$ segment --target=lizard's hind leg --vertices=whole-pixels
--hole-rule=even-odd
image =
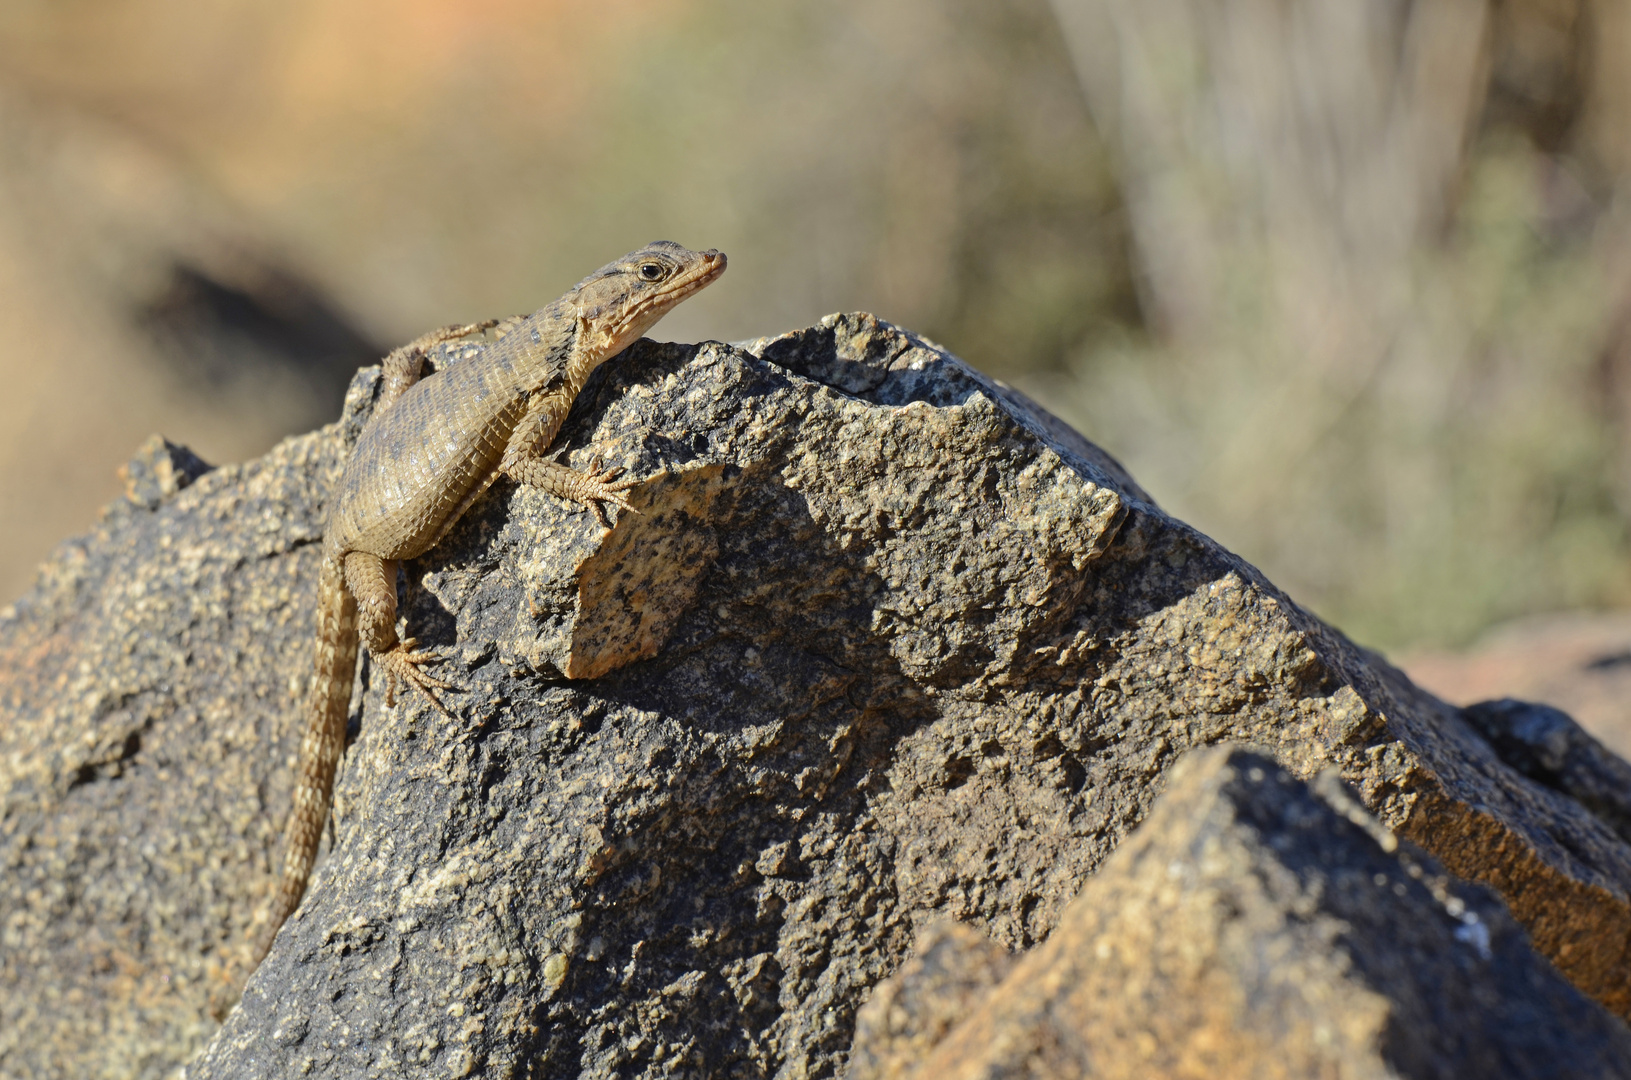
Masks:
[[[396,596],[397,562],[354,550],[346,555],[344,564],[346,585],[356,599],[359,636],[373,659],[387,674],[387,706],[394,704],[396,682],[400,680],[417,689],[444,716],[451,716],[436,694],[435,690],[456,690],[455,684],[436,678],[423,670],[423,665],[441,659],[434,652],[415,650],[416,640],[399,640],[395,627],[397,611]]]

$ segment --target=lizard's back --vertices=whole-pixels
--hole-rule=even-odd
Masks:
[[[529,393],[560,377],[570,338],[570,320],[554,318],[553,304],[522,321],[501,340],[484,345],[477,354],[453,362],[420,381],[366,427],[346,465],[324,537],[331,556],[359,549],[387,559],[411,558],[426,551],[492,479],[512,431],[525,410]]]

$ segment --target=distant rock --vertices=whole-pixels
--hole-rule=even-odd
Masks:
[[[500,481],[435,551],[405,567],[404,618],[462,688],[450,724],[411,698],[393,710],[361,671],[356,738],[341,769],[332,854],[222,1028],[271,878],[292,780],[299,698],[311,667],[312,604],[324,501],[378,382],[372,368],[355,381],[341,423],[285,442],[262,459],[196,474],[176,452],[149,447],[142,459],[174,480],[115,503],[95,532],[62,545],[35,589],[0,617],[0,1074],[164,1076],[206,1044],[191,1078],[391,1073],[553,1077],[652,1074],[832,1076],[846,1059],[860,1002],[907,957],[919,929],[949,916],[1017,952],[1047,939],[1066,904],[1142,819],[1183,751],[1231,739],[1264,746],[1300,777],[1334,767],[1385,825],[1423,844],[1453,872],[1491,884],[1565,976],[1621,1016],[1630,1011],[1631,848],[1570,796],[1511,769],[1460,715],[1301,610],[1246,563],[1158,509],[1114,461],[1039,408],[918,337],[859,314],[744,346],[641,343],[596,374],[564,429],[572,464],[599,454],[646,480],[609,534],[579,509]]]
[[[1631,1030],[1576,990],[1533,950],[1496,897],[1448,877],[1431,858],[1386,831],[1329,772],[1309,785],[1290,777],[1270,758],[1238,747],[1192,751],[1169,774],[1169,787],[1147,818],[1068,905],[1048,940],[1017,961],[966,926],[938,924],[921,937],[914,958],[880,987],[858,1016],[849,1080],[951,1079],[1000,1076],[1099,1077],[1399,1077],[1602,1078],[1631,1076]]]
[[[1421,687],[1453,704],[1464,705],[1487,700],[1509,698],[1544,704],[1562,710],[1621,758],[1631,756],[1631,612],[1575,612],[1528,617],[1494,628],[1479,641],[1461,651],[1421,652],[1399,658],[1398,665]]]
[[[1625,841],[1631,842],[1631,765],[1607,749],[1563,712],[1549,706],[1509,699],[1476,703],[1463,709],[1463,716],[1508,765],[1541,784],[1565,794],[1598,817]]]
[[[354,370],[382,353],[323,288],[286,261],[277,242],[207,181],[197,162],[141,135],[144,124],[120,124],[109,110],[68,108],[58,85],[58,101],[21,90],[26,74],[0,87],[0,310],[7,312],[7,333],[0,341],[0,367],[7,375],[0,403],[0,604],[20,595],[58,539],[95,521],[98,505],[119,493],[114,468],[139,440],[155,430],[187,431],[212,459],[257,455],[288,433],[329,420]]]

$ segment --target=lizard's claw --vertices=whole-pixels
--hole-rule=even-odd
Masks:
[[[611,523],[604,504],[608,502],[629,513],[639,513],[627,500],[622,493],[638,485],[640,481],[634,478],[615,480],[626,470],[620,465],[604,470],[602,460],[598,454],[592,460],[588,470],[582,474],[582,492],[579,500],[592,509],[602,529],[611,529]]]
[[[451,715],[436,695],[435,690],[458,690],[456,685],[431,675],[422,669],[422,665],[442,659],[432,651],[415,651],[416,639],[409,638],[400,641],[398,645],[378,659],[387,676],[386,707],[394,707],[396,686],[399,679],[421,692],[438,712],[451,720]]]

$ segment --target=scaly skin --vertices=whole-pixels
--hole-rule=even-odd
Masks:
[[[329,809],[335,770],[343,748],[359,640],[388,679],[387,704],[399,680],[414,687],[447,716],[436,691],[454,688],[421,669],[435,657],[398,638],[396,627],[396,565],[433,547],[500,474],[590,507],[606,527],[605,503],[631,510],[623,494],[636,480],[613,482],[616,471],[581,473],[544,458],[590,372],[635,341],[673,307],[719,277],[727,263],[719,251],[693,252],[671,242],[656,242],[600,269],[553,303],[516,322],[479,353],[420,379],[421,365],[431,345],[488,329],[492,322],[436,330],[386,357],[379,403],[348,462],[327,520],[318,598],[317,666],[307,709],[281,879],[254,955],[257,965],[305,892]]]

